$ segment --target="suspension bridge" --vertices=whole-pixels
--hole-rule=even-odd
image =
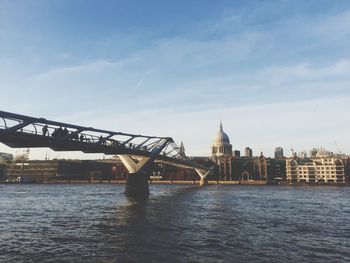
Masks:
[[[149,195],[148,178],[154,163],[163,163],[180,167],[194,169],[200,177],[201,186],[207,184],[207,177],[212,168],[203,165],[191,160],[184,155],[180,153],[180,149],[171,137],[164,137],[130,134],[132,133],[117,132],[65,123],[8,112],[0,111],[0,142],[12,148],[49,148],[55,151],[80,151],[84,153],[103,153],[107,155],[117,155],[129,172],[126,185],[126,194],[132,196]]]

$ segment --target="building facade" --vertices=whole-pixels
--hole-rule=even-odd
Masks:
[[[232,180],[232,160],[234,159],[232,150],[232,146],[229,139],[228,135],[223,131],[223,126],[221,122],[220,120],[220,122],[219,130],[217,133],[214,137],[213,143],[212,146],[212,159],[217,165],[218,166],[217,177],[218,180]]]
[[[321,158],[312,159],[304,158],[292,158],[286,159],[286,172],[287,180],[291,182],[302,182],[313,183],[311,182],[320,183],[345,183],[345,177],[344,164],[342,160],[338,158],[332,157],[325,157]]]
[[[275,158],[284,158],[283,148],[281,147],[276,147],[274,152]]]
[[[95,180],[110,180],[125,179],[123,176],[127,174],[127,170],[120,161],[114,160],[110,161],[106,160],[35,160],[30,160],[23,162],[16,162],[12,165],[6,165],[4,171],[4,175],[9,181],[14,182],[18,181],[25,182],[31,182],[40,183],[58,180],[84,180],[88,181]]]
[[[218,133],[215,135],[212,147],[212,156],[211,158],[217,166],[216,174],[215,178],[218,180],[231,181],[272,181],[278,178],[281,180],[285,179],[285,159],[276,159],[266,158],[262,152],[260,156],[253,157],[253,150],[247,146],[244,151],[245,155],[241,157],[239,151],[232,151],[232,147],[228,136],[223,130],[221,121]]]
[[[179,148],[179,154],[181,157],[185,157],[186,156],[185,152],[185,148],[183,143],[182,140]]]
[[[245,157],[253,157],[253,153],[251,148],[247,147],[246,146],[244,151],[245,153]]]
[[[4,153],[0,152],[0,163],[13,161],[13,156],[12,154]]]

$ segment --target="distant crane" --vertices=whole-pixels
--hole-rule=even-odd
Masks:
[[[291,149],[292,157],[296,156],[295,155],[294,148],[293,150],[293,145],[291,145]]]
[[[339,155],[343,154],[338,145],[336,141],[334,141],[334,143],[338,152],[338,154],[341,154]]]

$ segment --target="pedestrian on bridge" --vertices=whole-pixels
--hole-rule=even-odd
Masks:
[[[46,134],[48,131],[48,125],[47,124],[43,126],[42,131],[43,136],[46,136]]]
[[[68,129],[66,128],[68,127],[65,127],[62,133],[63,133],[63,137],[67,137],[69,133]]]
[[[103,145],[105,145],[105,140],[102,135],[101,135],[99,139],[99,143]]]

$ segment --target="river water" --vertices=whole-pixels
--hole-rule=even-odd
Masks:
[[[243,262],[350,262],[350,187],[291,187],[269,186],[218,186],[214,185],[206,187],[169,185],[150,185],[151,196],[143,203],[124,197],[124,185],[87,185],[71,185],[0,185],[0,262]]]

